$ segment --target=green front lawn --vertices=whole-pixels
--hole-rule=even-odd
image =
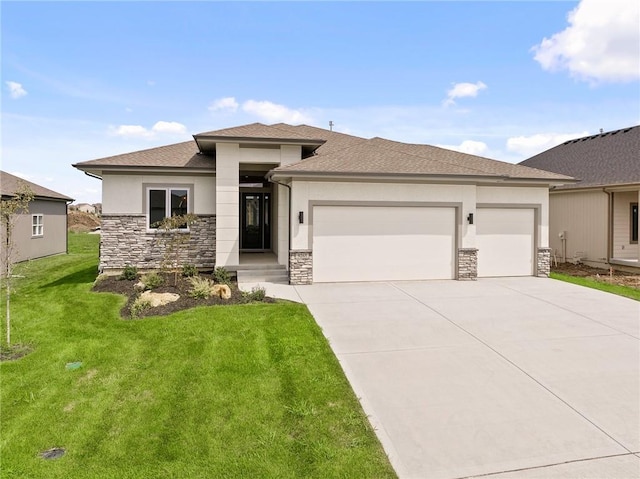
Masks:
[[[16,282],[17,291],[12,300],[13,343],[29,343],[34,351],[26,357],[1,364],[1,405],[0,474],[2,478],[302,478],[379,478],[396,477],[323,335],[304,305],[288,303],[203,307],[168,316],[134,321],[121,320],[118,313],[125,300],[117,295],[89,292],[96,273],[98,235],[74,234],[70,236],[70,254],[21,264],[16,272],[25,276]],[[54,447],[66,448],[66,454],[57,460],[43,460],[38,453]],[[67,364],[82,361],[80,369],[66,369]]]
[[[640,301],[640,290],[631,287],[606,283],[591,278],[579,277],[560,273],[552,272],[550,275],[551,278],[579,285],[611,293]]]

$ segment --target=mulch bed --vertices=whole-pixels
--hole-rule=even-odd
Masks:
[[[204,299],[193,298],[189,296],[191,285],[189,278],[178,275],[176,284],[174,286],[174,275],[161,273],[164,280],[162,285],[153,289],[153,293],[175,293],[181,297],[176,301],[162,306],[150,308],[140,313],[137,317],[158,316],[165,316],[180,311],[200,306],[243,304],[254,302],[239,290],[236,283],[229,284],[231,291],[231,299],[225,299],[215,296]],[[127,302],[120,312],[122,318],[131,319],[131,306],[139,295],[134,286],[139,280],[132,280],[120,279],[116,276],[106,276],[101,278],[94,284],[93,291],[115,293],[127,296]],[[270,303],[276,302],[274,298],[266,297],[261,302]],[[211,275],[202,274],[200,275],[206,277]]]
[[[556,266],[552,266],[551,271],[573,276],[593,279],[605,283],[612,284],[634,288],[640,290],[640,274],[633,273],[622,271],[612,268],[611,270],[591,267],[583,264],[566,263],[560,263]]]

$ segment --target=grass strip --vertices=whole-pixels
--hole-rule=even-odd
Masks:
[[[22,359],[0,363],[1,403],[0,469],[2,478],[100,479],[105,478],[391,478],[396,476],[324,336],[304,305],[286,302],[195,308],[164,317],[124,321],[118,316],[125,299],[119,295],[90,292],[97,268],[97,235],[71,234],[69,254],[21,264],[12,305],[14,342],[29,344],[33,351]],[[63,447],[65,454],[58,459],[44,460],[38,453]],[[65,367],[82,362],[77,369]]]
[[[610,284],[593,279],[573,276],[560,273],[552,272],[550,275],[551,278],[599,290],[640,301],[640,290],[626,286]]]

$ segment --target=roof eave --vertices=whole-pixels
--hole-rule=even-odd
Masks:
[[[440,174],[396,173],[339,172],[297,171],[291,170],[285,171],[271,170],[266,176],[269,179],[281,179],[294,178],[301,179],[305,178],[312,179],[355,179],[406,180],[434,181],[441,182],[492,183],[512,183],[541,184],[549,186],[574,182],[575,180],[571,179],[533,178],[526,178],[512,177],[504,175],[462,175]]]
[[[200,152],[204,153],[208,151],[214,151],[216,143],[238,143],[246,145],[296,145],[313,147],[317,148],[325,143],[327,140],[317,139],[287,138],[248,137],[244,136],[231,136],[209,135],[198,134],[193,136]]]
[[[635,182],[621,183],[607,183],[593,184],[593,183],[581,185],[582,184],[575,184],[567,186],[559,185],[561,187],[553,189],[554,191],[563,192],[593,190],[604,190],[609,192],[626,190],[640,188],[640,180]]]
[[[215,174],[216,171],[214,165],[210,168],[182,166],[145,166],[137,165],[93,165],[73,164],[72,166],[90,175],[101,177],[103,172],[118,173],[182,173],[192,173]]]

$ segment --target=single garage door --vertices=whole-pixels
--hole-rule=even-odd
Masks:
[[[446,207],[364,206],[315,206],[313,210],[313,282],[408,280],[425,279],[454,279],[455,219],[455,209]]]
[[[478,208],[476,214],[476,228],[478,255],[478,263],[477,268],[479,277],[520,276],[531,276],[534,272],[533,256],[534,244],[534,221],[535,217],[533,209],[483,208]]]

